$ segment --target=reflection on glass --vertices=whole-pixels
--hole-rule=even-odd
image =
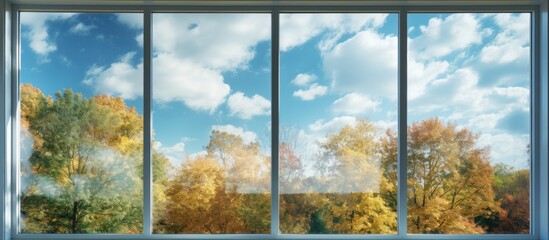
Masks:
[[[530,14],[413,14],[409,15],[408,96],[408,233],[470,234],[493,233],[529,233],[530,220],[529,203],[530,90]]]
[[[140,31],[136,26],[142,26],[142,14],[84,14],[62,13],[35,13],[23,12],[21,16],[21,43],[20,132],[20,224],[22,233],[141,233],[143,225],[142,165],[143,161],[142,71],[138,70],[142,49],[134,39]],[[130,27],[125,20],[133,22]]]
[[[270,121],[271,109],[270,14],[153,14],[153,71],[154,147],[153,151],[154,187],[154,232],[159,233],[201,233],[216,234],[239,233],[270,233]]]
[[[397,80],[397,16],[393,14],[280,14],[281,81],[280,86],[281,111],[280,115],[281,129],[279,150],[280,156],[280,228],[282,233],[301,234],[307,233],[316,234],[394,234],[397,230],[396,196],[397,192],[396,144]]]

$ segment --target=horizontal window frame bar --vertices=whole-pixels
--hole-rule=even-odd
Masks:
[[[312,234],[308,235],[300,234],[280,234],[275,237],[270,234],[203,234],[155,234],[151,235],[137,234],[48,234],[21,234],[11,239],[94,239],[109,240],[132,239],[149,239],[153,240],[172,239],[196,240],[203,239],[213,239],[220,240],[225,239],[229,240],[240,239],[281,239],[288,240],[311,239],[325,240],[334,239],[354,239],[377,240],[385,240],[389,239],[396,240],[448,240],[471,240],[475,239],[504,240],[533,240],[538,239],[534,235],[528,234],[511,234],[507,235],[489,234],[484,235],[474,234],[461,235],[445,234],[409,234],[405,236],[401,236],[394,234],[381,235],[379,234],[361,235],[355,234],[344,234],[340,235],[330,234]]]
[[[391,0],[343,0],[339,1],[327,0],[242,0],[182,0],[178,1],[162,0],[147,1],[133,0],[128,0],[124,1],[118,0],[83,0],[76,4],[72,1],[68,0],[47,0],[47,5],[128,5],[132,6],[139,5],[152,6],[156,5],[163,6],[208,6],[221,5],[240,6],[244,5],[249,6],[267,6],[271,5],[282,6],[297,6],[301,5],[310,6],[320,5],[324,6],[359,5],[382,6],[396,6],[409,5],[420,6],[439,5],[443,6],[464,4],[479,5],[499,5],[506,4],[510,5],[533,4],[541,5],[543,0],[519,0],[515,1],[495,0],[484,0],[480,1],[470,0],[459,0],[445,1],[427,0],[413,1]],[[44,4],[45,1],[37,0],[11,0],[12,4],[19,5]]]
[[[92,12],[123,13],[128,12],[143,13],[148,10],[154,13],[164,13],[207,12],[271,12],[276,10],[282,13],[340,13],[370,12],[374,13],[381,12],[392,12],[397,13],[405,9],[409,13],[427,13],[432,12],[443,13],[490,13],[513,12],[531,12],[539,10],[539,4],[525,5],[459,5],[437,6],[372,6],[366,5],[320,6],[316,5],[288,6],[279,6],[275,5],[261,6],[236,6],[230,5],[202,6],[169,6],[143,5],[137,6],[115,5],[65,5],[61,6],[55,5],[40,5],[14,5],[14,11],[45,12],[81,12],[85,13]]]

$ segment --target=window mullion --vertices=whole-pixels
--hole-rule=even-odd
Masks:
[[[398,72],[398,186],[398,203],[397,207],[398,221],[398,235],[402,238],[406,236],[407,232],[407,37],[407,9],[400,9],[399,14],[398,52],[398,59],[399,63]]]
[[[272,107],[271,116],[272,119],[271,124],[271,192],[271,234],[275,239],[279,234],[279,158],[279,83],[279,10],[273,10],[271,14],[271,56],[272,54],[271,63],[271,109]]]
[[[153,183],[152,174],[152,101],[151,66],[152,62],[151,60],[152,56],[151,31],[151,10],[144,10],[143,46],[144,54],[143,53],[144,71],[144,161],[143,165],[144,175],[143,177],[144,181],[143,187],[144,191],[143,195],[144,199],[144,224],[143,235],[152,235],[152,210],[153,198],[152,181]]]

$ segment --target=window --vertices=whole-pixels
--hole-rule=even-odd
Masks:
[[[21,12],[20,17],[21,26],[20,116],[19,132],[20,152],[20,174],[19,178],[20,192],[20,218],[18,224],[22,233],[143,233],[143,175],[141,169],[143,165],[143,75],[142,68],[143,48],[133,39],[137,35],[135,28],[142,27],[142,14],[134,13],[114,14]],[[127,21],[135,19],[132,26],[125,25]]]
[[[215,6],[208,3],[135,4],[106,6],[31,5],[7,3],[5,15],[13,14],[4,35],[10,60],[4,63],[13,81],[5,81],[3,144],[7,161],[1,166],[5,208],[2,215],[2,239],[365,239],[547,239],[547,188],[547,109],[547,70],[539,65],[547,62],[547,32],[546,3],[526,2],[522,5],[458,2],[453,6],[387,3],[386,7],[363,1],[341,3],[338,7],[319,2],[241,2]]]
[[[280,48],[281,52],[280,71],[280,143],[279,147],[280,185],[280,233],[299,234],[393,234],[397,232],[396,176],[386,171],[385,167],[391,166],[389,156],[396,153],[397,147],[392,145],[396,138],[397,118],[398,40],[397,13],[364,13],[342,14],[325,13],[313,14],[285,14],[280,14]]]
[[[227,234],[233,233],[270,234],[271,197],[270,192],[271,151],[270,146],[271,93],[270,34],[270,18],[269,14],[237,13],[208,14],[182,13],[156,13],[152,15],[153,25],[153,82],[154,135],[153,170],[157,174],[153,176],[154,197],[153,220],[154,232],[163,234],[196,233]]]
[[[480,13],[432,14],[420,13],[408,15],[408,194],[408,232],[413,233],[438,233],[461,234],[493,233],[506,234],[526,234],[530,232],[530,100],[531,68],[530,43],[531,15],[527,13]]]

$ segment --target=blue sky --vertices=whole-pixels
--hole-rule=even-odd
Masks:
[[[179,164],[185,157],[200,154],[208,143],[210,131],[214,129],[240,135],[246,142],[260,141],[266,153],[270,148],[271,59],[270,20],[269,14],[154,14],[153,19],[153,125],[157,149],[167,155],[174,164]],[[526,148],[529,136],[529,71],[530,63],[529,14],[410,14],[409,18],[408,101],[410,123],[433,117],[465,127],[479,134],[478,146],[490,146],[492,161],[506,163],[519,168],[528,167]],[[281,131],[299,142],[298,153],[310,169],[314,164],[319,142],[346,124],[354,124],[357,118],[366,118],[376,123],[380,129],[396,128],[397,114],[397,14],[283,14],[280,18],[281,56],[280,69]],[[21,18],[21,83],[30,83],[50,95],[67,87],[88,96],[101,93],[122,97],[141,112],[143,107],[142,14],[88,14],[22,13]]]

